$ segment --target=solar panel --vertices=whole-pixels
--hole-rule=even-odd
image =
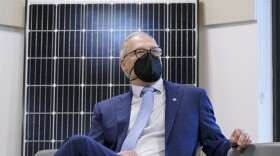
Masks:
[[[129,82],[122,72],[119,66],[119,55],[120,45],[127,35],[135,31],[143,31],[153,36],[163,50],[162,61],[164,70],[163,78],[174,82],[193,85],[198,85],[198,75],[197,71],[198,59],[197,45],[198,40],[197,17],[198,0],[158,1],[124,1],[113,1],[49,0],[27,0],[26,34],[25,65],[25,95],[24,101],[25,109],[24,117],[23,156],[33,156],[38,150],[58,148],[66,138],[76,134],[87,134],[90,129],[92,110],[95,103],[123,93],[129,91],[130,87]]]

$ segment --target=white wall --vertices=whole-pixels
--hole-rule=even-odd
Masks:
[[[250,21],[254,20],[254,13],[255,15],[254,8],[254,4],[256,0],[205,0],[199,0],[200,2],[200,8],[205,12],[204,17],[205,15],[204,23],[205,25],[222,24],[235,22]]]
[[[200,34],[200,63],[199,74],[200,87],[206,88],[213,105],[217,121],[226,137],[229,137],[234,128],[241,128],[247,131],[251,136],[254,142],[258,142],[258,66],[257,31],[257,24],[253,22],[242,22],[244,23],[229,24],[201,27]]]
[[[210,10],[205,9],[204,2],[200,7],[200,69],[200,86],[207,89],[215,110],[217,120],[226,136],[230,136],[231,132],[236,126],[245,129],[251,136],[254,142],[273,142],[273,128],[272,119],[273,115],[272,106],[272,68],[271,25],[271,0],[254,0],[255,16],[256,22],[243,22],[227,24],[211,25],[205,26],[206,17]]]
[[[25,0],[0,0],[0,25],[12,26],[19,27],[24,27],[24,23],[25,17],[24,19],[25,13]]]
[[[1,107],[0,112],[0,126],[1,124],[0,132],[0,136],[1,140],[0,145],[0,152],[2,156],[21,156],[22,134],[22,128],[23,96],[23,74],[24,38],[24,33],[23,28],[15,28],[3,26],[0,25],[0,81],[1,85],[0,90],[0,103]]]

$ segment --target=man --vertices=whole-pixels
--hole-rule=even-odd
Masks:
[[[121,48],[120,57],[120,64],[121,68],[131,83],[131,91],[96,104],[94,108],[94,114],[92,118],[92,125],[89,136],[74,136],[64,143],[56,155],[97,155],[114,156],[118,155],[123,156],[190,156],[195,154],[195,150],[198,142],[202,146],[205,153],[210,156],[222,156],[227,155],[228,150],[232,147],[236,147],[240,150],[250,144],[251,140],[248,134],[239,129],[234,130],[229,140],[225,138],[215,120],[212,107],[205,90],[187,85],[172,83],[161,78],[162,69],[161,62],[161,50],[154,39],[144,32],[134,32],[126,38]],[[149,109],[143,109],[146,102],[140,103],[148,97],[154,101],[148,104],[144,107],[152,107]],[[147,94],[141,92],[148,89]],[[147,121],[143,122],[146,117]]]

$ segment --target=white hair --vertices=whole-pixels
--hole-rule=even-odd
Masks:
[[[124,41],[123,42],[121,46],[120,53],[120,58],[123,58],[126,52],[126,49],[128,40],[135,36],[142,35],[148,36],[149,37],[153,39],[154,41],[154,38],[150,35],[144,32],[138,31],[139,32],[134,32],[128,35]]]

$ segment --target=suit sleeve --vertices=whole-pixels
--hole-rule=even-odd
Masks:
[[[102,124],[102,116],[100,115],[99,106],[98,108],[98,104],[99,103],[95,104],[93,112],[91,128],[90,129],[89,136],[95,140],[96,141],[102,144],[104,144],[104,134]]]
[[[231,147],[228,139],[226,139],[224,135],[222,133],[220,128],[217,124],[215,119],[214,114],[213,108],[205,90],[202,90],[200,98],[200,116],[199,137],[200,143],[203,147],[203,149],[204,153],[208,156],[226,156],[228,152]]]

